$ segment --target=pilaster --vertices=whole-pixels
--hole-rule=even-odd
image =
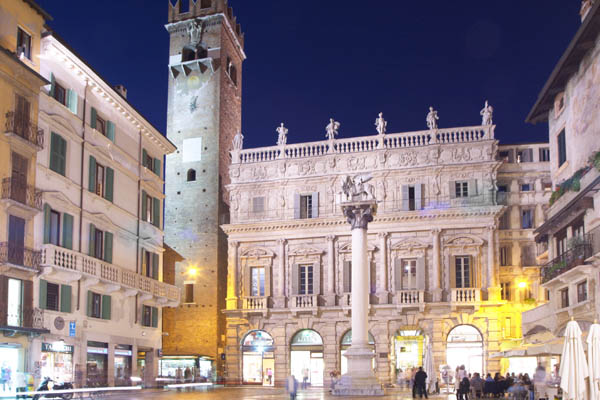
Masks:
[[[440,283],[441,270],[440,237],[441,229],[433,229],[431,233],[432,234],[433,248],[432,283],[432,294],[434,302],[438,302],[442,301],[442,291]]]
[[[381,232],[378,234],[379,244],[379,253],[380,257],[377,270],[378,279],[377,280],[377,290],[376,297],[377,295],[378,304],[388,304],[389,300],[389,291],[387,286],[388,266],[387,248],[387,244],[388,232]]]
[[[335,293],[335,274],[336,270],[335,263],[335,235],[329,235],[326,237],[327,243],[327,283],[325,293],[325,304],[328,306],[335,306],[335,302],[336,298]]]
[[[285,272],[286,256],[285,252],[286,240],[284,239],[278,239],[277,242],[279,261],[277,264],[276,285],[274,300],[274,308],[285,308],[286,304],[285,293]]]
[[[236,309],[239,307],[238,298],[238,284],[237,280],[239,276],[238,265],[238,251],[239,243],[236,241],[229,241],[228,262],[228,274],[227,293],[226,306],[228,310]]]

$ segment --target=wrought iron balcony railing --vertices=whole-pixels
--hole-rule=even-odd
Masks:
[[[37,271],[40,267],[41,257],[41,252],[31,249],[9,242],[0,242],[0,263],[4,264],[8,263]]]
[[[14,307],[4,301],[0,303],[0,326],[6,327],[23,328],[43,329],[44,317],[44,309],[23,307],[21,304]]]
[[[2,188],[1,195],[3,200],[12,200],[38,210],[42,210],[42,192],[38,190],[33,186],[19,179],[9,177],[2,180]]]
[[[545,283],[570,270],[580,265],[585,264],[585,260],[594,254],[591,241],[590,240],[590,234],[584,236],[580,243],[576,244],[566,251],[543,266],[541,271],[542,279],[542,283]]]
[[[44,145],[44,133],[42,129],[38,128],[37,124],[29,119],[29,115],[15,112],[13,110],[6,113],[5,133],[13,134],[18,136],[41,149]]]

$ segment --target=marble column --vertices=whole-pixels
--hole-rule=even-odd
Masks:
[[[388,232],[381,232],[378,234],[380,253],[380,258],[378,266],[377,274],[379,278],[377,282],[377,294],[378,304],[388,304],[389,300],[389,294],[387,286],[388,267],[387,246],[387,242]]]
[[[372,362],[374,355],[368,343],[369,287],[369,275],[367,237],[368,223],[372,221],[377,207],[375,200],[364,201],[343,203],[342,206],[344,213],[352,227],[352,304],[351,309],[352,343],[345,355],[348,361],[348,371],[342,378],[333,391],[333,395],[350,396],[372,396],[383,395],[383,390],[376,378],[372,366]]]
[[[494,226],[488,227],[487,248],[487,282],[488,300],[496,300],[499,298],[500,292],[496,278],[496,271],[495,248],[495,232],[496,230]]]
[[[433,253],[433,260],[432,281],[433,279],[432,291],[433,301],[438,302],[442,301],[442,291],[440,283],[441,268],[440,239],[440,229],[432,229]]]
[[[277,276],[274,300],[274,308],[285,308],[285,257],[286,259],[285,251],[286,239],[277,239],[278,251]]]
[[[238,295],[237,291],[239,274],[237,266],[238,260],[238,247],[239,243],[236,241],[229,241],[228,258],[228,272],[227,293],[226,306],[228,310],[237,309],[239,305],[238,302]]]
[[[335,306],[335,274],[336,270],[335,265],[335,235],[329,235],[326,237],[327,243],[327,282],[325,294],[325,301],[327,306]]]

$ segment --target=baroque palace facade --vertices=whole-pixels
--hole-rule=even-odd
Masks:
[[[369,227],[370,293],[369,335],[373,348],[375,373],[382,383],[394,381],[397,370],[421,365],[424,341],[432,341],[435,366],[465,364],[469,372],[499,372],[501,360],[493,356],[520,343],[521,313],[544,302],[545,296],[540,284],[533,231],[544,223],[544,212],[550,193],[549,153],[547,144],[500,146],[494,135],[495,125],[385,134],[384,128],[378,135],[287,145],[283,127],[278,130],[284,137],[277,146],[245,150],[234,140],[229,186],[230,223],[221,226],[228,235],[228,261],[226,325],[226,378],[229,383],[279,385],[291,373],[301,380],[306,374],[312,386],[328,385],[330,371],[345,371],[344,351],[350,343],[351,232],[338,203],[344,177],[359,175],[372,176],[367,184],[378,201],[378,212]]]

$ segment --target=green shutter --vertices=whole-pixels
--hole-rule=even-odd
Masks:
[[[39,305],[40,309],[47,309],[47,281],[40,279],[39,282]]]
[[[114,184],[114,171],[111,167],[106,167],[106,172],[105,193],[105,199],[109,201],[113,202]]]
[[[106,136],[113,142],[115,142],[115,124],[111,121],[107,121],[107,132]]]
[[[95,256],[95,226],[92,224],[90,224],[89,243],[89,255],[93,257]]]
[[[154,307],[152,307],[151,310],[152,324],[151,324],[153,328],[157,328],[158,326],[158,308]]]
[[[161,160],[157,158],[156,158],[154,159],[153,160],[154,164],[153,165],[153,171],[157,176],[161,177]]]
[[[109,262],[107,263],[112,263],[113,255],[113,234],[108,232],[105,232],[104,237],[104,261]]]
[[[44,244],[50,243],[51,221],[51,208],[48,204],[44,204]]]
[[[66,165],[66,141],[59,135],[52,131],[51,136],[50,153],[50,157],[49,168],[54,171],[61,174],[61,175],[65,175]]]
[[[93,107],[91,107],[91,115],[90,126],[94,129],[96,129],[97,117],[97,112],[95,108]]]
[[[148,154],[146,150],[144,148],[142,151],[142,158],[141,162],[142,166],[146,166],[146,161]]]
[[[156,227],[160,228],[160,210],[160,199],[156,198],[153,198],[153,223]]]
[[[109,320],[111,319],[111,296],[107,295],[103,295],[102,298],[102,319]]]
[[[66,169],[67,147],[67,143],[65,139],[60,136],[57,135],[59,139],[58,138],[59,150],[58,148],[59,156],[59,166],[58,171],[61,175],[66,176]]]
[[[60,302],[60,311],[63,312],[70,313],[71,311],[72,289],[70,285],[61,285]]]
[[[154,253],[152,255],[152,277],[157,280],[158,280],[159,276],[159,255]]]
[[[54,97],[55,89],[55,77],[53,73],[51,73],[50,77],[51,85],[50,89],[49,94],[51,97]]]
[[[67,106],[70,111],[74,114],[77,115],[78,111],[78,97],[77,93],[73,90],[68,88],[67,93]]]
[[[72,249],[73,233],[73,218],[70,214],[64,213],[63,216],[63,226],[62,247],[69,249]]]
[[[87,316],[90,317],[92,316],[93,300],[93,294],[92,292],[88,290],[87,297]]]
[[[144,191],[142,191],[142,211],[141,220],[146,221],[147,211],[147,193]]]
[[[89,161],[89,191],[93,193],[97,192],[96,191],[96,159],[92,156],[90,154]]]

